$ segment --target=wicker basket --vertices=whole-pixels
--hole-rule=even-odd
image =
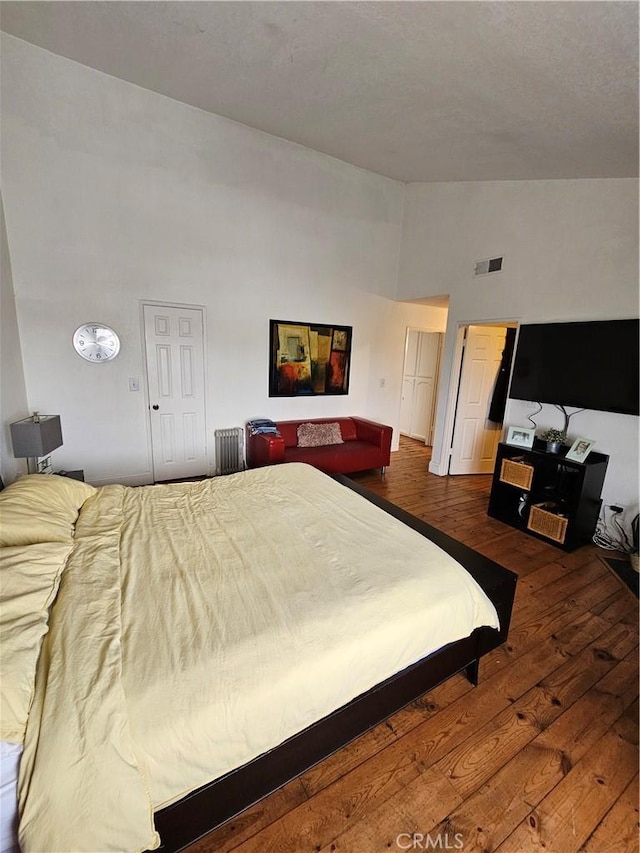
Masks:
[[[528,490],[530,490],[534,472],[534,468],[524,462],[523,458],[505,459],[502,460],[499,481]]]
[[[557,514],[558,506],[555,504],[544,503],[531,506],[527,527],[531,530],[563,545],[565,540],[568,523],[568,519],[561,515]]]

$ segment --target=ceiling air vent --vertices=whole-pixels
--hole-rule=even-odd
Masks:
[[[501,272],[503,265],[503,257],[495,257],[497,258],[486,259],[475,262],[474,275],[477,276]]]

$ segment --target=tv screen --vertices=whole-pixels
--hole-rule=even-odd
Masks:
[[[522,325],[520,328],[509,396],[518,399],[589,409],[637,415],[639,411],[639,321],[635,319],[623,320]]]

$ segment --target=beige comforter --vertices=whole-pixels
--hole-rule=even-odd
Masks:
[[[292,463],[197,483],[138,488],[107,486],[85,502],[77,524],[74,549],[67,563],[40,659],[35,696],[29,720],[20,780],[20,838],[24,851],[135,851],[158,846],[151,811],[258,755],[414,661],[482,625],[498,626],[495,609],[472,578],[448,555],[365,500],[308,466]]]

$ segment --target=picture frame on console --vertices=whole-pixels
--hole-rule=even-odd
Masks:
[[[531,428],[515,426],[508,426],[505,443],[510,445],[528,449],[532,449],[535,436],[535,429]]]
[[[571,447],[565,456],[566,459],[577,462],[584,462],[595,444],[594,440],[581,437],[576,438]]]

